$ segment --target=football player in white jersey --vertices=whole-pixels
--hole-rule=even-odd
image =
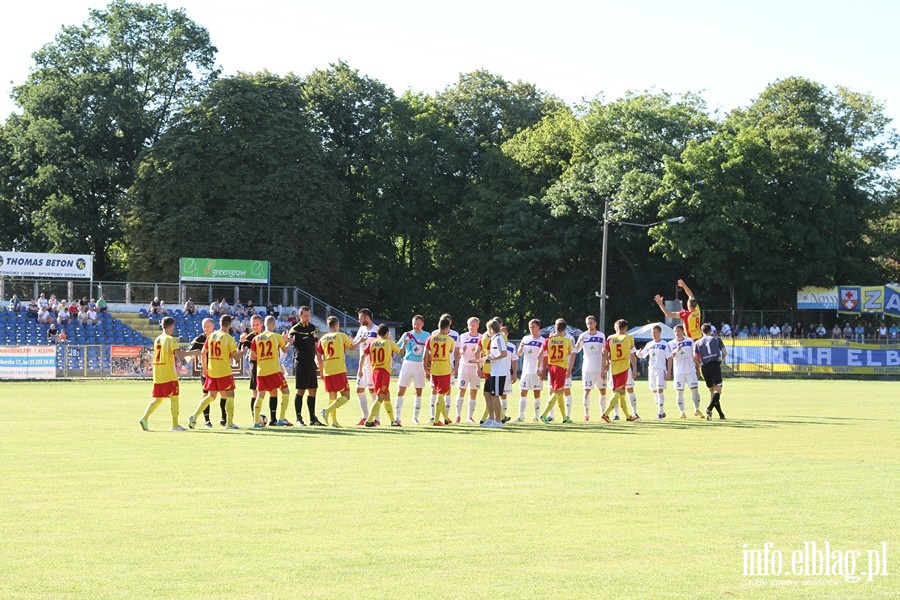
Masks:
[[[591,315],[585,318],[587,330],[580,335],[575,345],[574,352],[583,352],[582,371],[584,414],[584,420],[589,422],[590,400],[591,389],[598,389],[600,397],[600,407],[601,415],[606,409],[606,373],[608,369],[607,358],[605,350],[605,335],[597,329],[597,318]]]
[[[451,321],[451,328],[448,334],[454,341],[455,346],[459,344],[459,333],[452,329],[452,316],[447,313],[443,313],[439,319],[439,322],[445,318]],[[454,379],[457,373],[456,353],[454,352],[451,356],[451,372],[452,370],[450,386],[452,387]],[[431,415],[430,422],[433,423],[435,414],[435,409],[437,400],[437,396],[432,387],[431,404],[430,411]],[[441,329],[437,329],[432,332],[432,335],[438,335]],[[449,406],[448,409],[448,417],[449,415]]]
[[[540,413],[540,401],[543,379],[543,339],[540,333],[541,323],[538,319],[532,319],[529,323],[530,334],[525,336],[520,342],[517,353],[521,358],[521,364],[520,402],[518,422],[524,422],[527,403],[527,396],[529,391],[533,392],[534,400],[534,421],[538,422]]]
[[[357,425],[364,426],[368,415],[368,399],[366,389],[371,390],[374,398],[374,384],[372,378],[372,369],[369,356],[365,352],[366,347],[378,337],[378,327],[374,324],[371,309],[363,308],[358,310],[358,319],[360,323],[360,327],[353,341],[353,345],[360,345],[360,356],[356,383],[357,387],[356,391],[363,416]],[[375,423],[380,425],[376,413]]]
[[[505,384],[504,392],[501,396],[501,405],[503,417],[502,422],[505,423],[512,419],[507,413],[508,407],[508,397],[513,391],[513,384],[518,380],[519,374],[519,360],[516,346],[509,342],[509,333],[508,329],[505,325],[500,328],[506,342],[506,347],[510,365]]]
[[[680,418],[686,418],[684,399],[685,387],[690,387],[692,394],[692,398],[695,409],[694,416],[701,418],[706,418],[700,411],[700,395],[698,387],[698,376],[699,366],[693,361],[693,341],[684,335],[684,328],[682,324],[678,324],[674,328],[676,338],[668,343],[673,357],[673,367],[672,374],[675,384],[677,402],[680,412]]]
[[[458,394],[456,406],[457,410],[456,423],[460,422],[462,408],[466,391],[467,389],[469,394],[468,423],[474,423],[474,413],[477,401],[477,394],[482,385],[480,368],[476,361],[481,357],[481,336],[479,332],[480,320],[476,317],[470,317],[467,322],[468,331],[461,334],[455,349],[455,362],[459,365],[458,372]]]
[[[666,382],[672,371],[672,353],[669,344],[661,339],[661,325],[655,325],[652,329],[652,341],[647,343],[638,353],[638,357],[648,359],[648,381],[649,387],[657,402],[658,408],[658,419],[663,419],[667,416],[664,411],[664,393],[666,386]]]

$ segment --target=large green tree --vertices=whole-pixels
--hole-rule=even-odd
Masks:
[[[12,96],[22,111],[9,117],[2,135],[12,147],[13,173],[5,191],[30,232],[22,236],[21,249],[92,252],[97,277],[109,277],[121,267],[111,260],[122,248],[115,245],[122,237],[122,199],[133,180],[135,162],[141,151],[157,141],[177,111],[196,100],[218,71],[214,66],[215,51],[206,30],[187,18],[183,10],[171,10],[161,4],[139,4],[116,0],[103,10],[94,10],[82,25],[64,27],[54,40],[33,54],[35,65],[25,83],[15,88]]]
[[[749,107],[731,112],[719,132],[709,139],[690,144],[681,157],[670,157],[661,196],[664,217],[685,214],[689,219],[684,225],[657,231],[657,247],[668,255],[688,258],[696,275],[731,298],[735,306],[790,308],[797,289],[810,285],[828,286],[846,282],[881,281],[877,245],[872,244],[896,197],[895,175],[898,139],[880,105],[873,98],[841,88],[834,90],[802,78],[789,78],[770,85]]]
[[[282,78],[263,73],[221,79],[212,84],[210,92],[198,105],[186,109],[178,123],[165,133],[141,158],[130,201],[128,243],[132,253],[129,275],[141,280],[171,280],[177,272],[177,261],[180,256],[201,256],[270,259],[273,281],[313,290],[334,290],[344,263],[345,242],[339,228],[344,216],[344,194],[339,180],[331,170],[307,115],[299,81],[292,77]]]

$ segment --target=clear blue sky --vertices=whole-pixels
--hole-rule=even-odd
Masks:
[[[455,82],[459,73],[484,68],[511,80],[522,79],[573,104],[600,94],[611,100],[630,90],[660,89],[672,92],[699,91],[711,107],[726,110],[747,104],[771,81],[797,74],[833,87],[842,85],[885,101],[887,114],[900,123],[900,78],[896,77],[900,46],[900,3],[886,0],[846,2],[823,0],[690,1],[668,2],[656,0],[628,2],[569,0],[535,2],[480,0],[437,2],[403,0],[320,2],[273,0],[242,1],[170,0],[166,5],[185,8],[188,16],[208,29],[225,73],[262,70],[303,75],[341,59],[400,93],[407,89],[433,93]],[[13,85],[23,82],[31,66],[31,53],[52,39],[63,25],[83,23],[90,8],[102,8],[108,3],[95,0],[4,1],[0,35],[0,115],[4,118],[15,108],[8,96]]]

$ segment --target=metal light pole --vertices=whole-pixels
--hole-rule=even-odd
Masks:
[[[598,327],[601,332],[606,333],[607,283],[607,258],[609,215],[609,205],[610,201],[607,196],[604,206],[603,229],[603,236],[601,260],[601,277],[600,290],[598,294],[600,301],[600,311],[598,321]],[[676,217],[646,224],[618,221],[614,224],[624,225],[642,228],[647,228],[666,223],[683,223],[687,219],[683,216]]]

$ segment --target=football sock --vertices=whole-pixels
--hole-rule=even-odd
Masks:
[[[659,391],[657,396],[657,400],[659,409],[659,413],[664,413],[665,395],[663,391]]]
[[[333,401],[332,401],[326,409],[326,414],[330,414],[331,416],[332,423],[337,423],[336,418],[337,414],[336,410],[351,400],[350,399],[349,396],[339,396]]]
[[[683,390],[676,391],[676,399],[677,405],[681,413],[685,413],[684,394]]]
[[[367,395],[365,390],[358,392],[358,397],[361,411],[364,419],[368,417],[369,410],[368,407],[368,400]]]
[[[277,421],[276,416],[278,408],[278,401],[277,392],[269,392],[269,401],[270,421]],[[282,416],[283,419],[283,413]]]
[[[143,419],[148,419],[151,414],[163,403],[163,398],[154,398],[148,405],[142,418]]]
[[[378,420],[380,415],[381,406],[382,405],[376,402],[373,408],[374,416],[374,420]]]
[[[570,419],[571,415],[571,410],[573,402],[571,394],[567,392],[565,395],[565,417]]]
[[[220,399],[220,407],[222,416],[222,420],[227,420],[226,400],[224,396],[223,395]]]
[[[404,398],[403,396],[398,396],[396,400],[396,405],[395,409],[396,411],[397,417],[399,420],[401,413],[402,415],[402,410]]]
[[[501,399],[501,419],[507,418],[506,417],[508,406],[508,400],[506,399]]]
[[[600,396],[600,405],[601,413],[605,413],[607,405],[607,398],[605,393],[601,393]]]
[[[282,392],[282,398],[280,408],[279,420],[286,420],[286,413],[288,406],[290,397],[289,392]],[[272,399],[275,399],[274,395]]]
[[[521,397],[520,400],[519,412],[519,416],[520,420],[525,418],[525,413],[527,406],[527,398],[525,397]]]
[[[415,402],[414,405],[414,420],[418,420],[419,415],[421,407],[421,396],[416,396]]]
[[[692,391],[692,398],[695,409],[695,411],[700,411],[700,404],[701,400],[700,393],[698,388],[694,388]]]
[[[636,394],[633,392],[629,392],[628,395],[629,400],[634,414],[637,414],[637,401]]]
[[[294,401],[295,412],[297,417],[298,421],[302,419],[303,396],[299,394],[295,394]]]
[[[261,408],[264,398],[258,397],[256,398],[252,398],[251,400],[253,403],[253,408],[252,413],[253,423],[256,424],[260,422]]]
[[[625,418],[627,419],[631,417],[631,414],[628,407],[628,403],[624,394],[620,394],[620,406],[623,413],[624,411]]]
[[[612,413],[618,406],[620,398],[620,394],[616,391],[613,395],[612,400],[607,408],[604,410],[603,415],[608,417],[610,413]]]
[[[201,400],[196,410],[192,416],[196,419],[197,416],[206,409],[208,409],[213,399],[212,395],[206,394]],[[224,410],[223,412],[223,419],[224,417]]]
[[[457,419],[461,419],[462,414],[462,410],[464,402],[464,396],[460,395],[457,399],[456,404],[456,415]]]
[[[589,393],[585,393],[583,401],[584,411],[585,418],[586,417],[588,417],[590,412],[590,400]]]
[[[210,408],[208,404],[203,410],[203,414],[204,416],[205,422],[209,423],[211,422],[210,417]]]
[[[178,420],[179,416],[179,404],[180,404],[178,396],[170,396],[170,406],[171,414],[172,418],[173,428],[179,426]]]
[[[439,396],[437,401],[434,422],[442,421],[446,420],[446,404],[443,395]]]
[[[233,396],[225,399],[226,409],[226,426],[229,426],[233,424],[233,421],[235,409],[235,400]]]
[[[535,398],[534,405],[534,418],[536,419],[539,417],[540,413],[540,400],[539,398]]]
[[[376,399],[373,403],[369,414],[366,419],[366,423],[372,423],[375,419],[376,409],[383,401]]]
[[[316,394],[307,394],[307,404],[311,423],[317,421],[316,410]],[[298,416],[298,420],[303,417]]]
[[[436,407],[437,397],[434,393],[431,396],[430,416],[433,421],[436,417],[435,418],[436,412]]]
[[[388,416],[392,423],[396,420],[394,411],[391,400],[387,398],[381,402]]]

